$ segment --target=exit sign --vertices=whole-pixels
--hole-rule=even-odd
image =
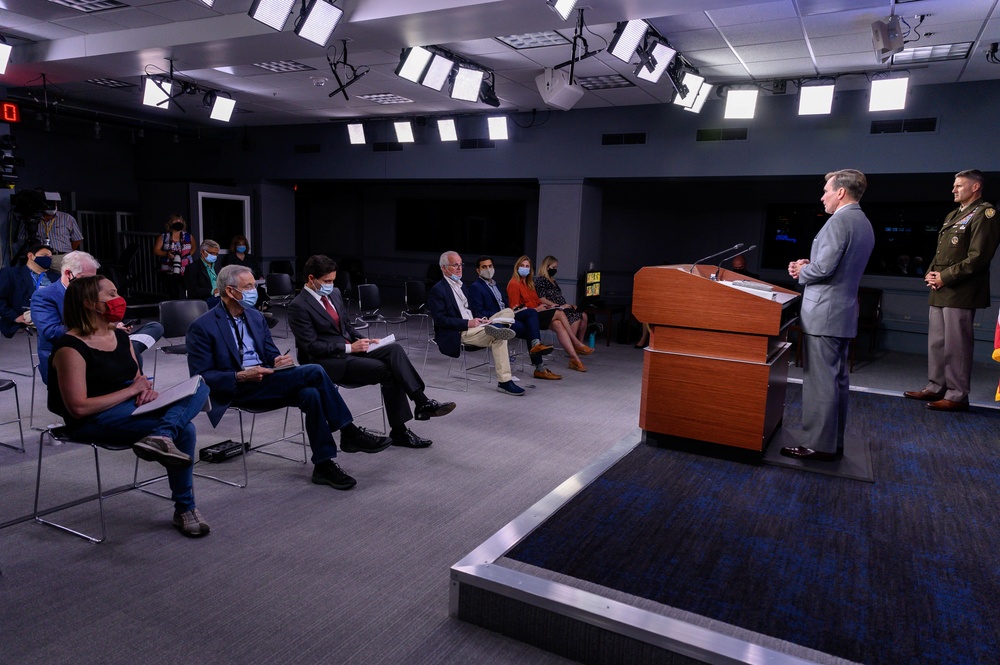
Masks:
[[[21,115],[19,106],[16,102],[4,101],[0,103],[0,120],[9,123],[17,123],[21,121]]]

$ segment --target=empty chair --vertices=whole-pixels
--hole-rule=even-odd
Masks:
[[[385,317],[380,313],[381,301],[377,285],[371,284],[363,284],[358,286],[358,305],[360,312],[359,320],[371,326],[374,332],[376,325],[381,324],[385,326],[386,334],[388,336],[390,324],[397,326],[397,330],[404,330],[407,319],[401,316],[397,317]]]
[[[419,321],[418,334],[415,344],[419,344],[426,339],[429,331],[429,322],[430,316],[426,306],[426,287],[422,281],[412,280],[404,283],[404,310],[400,313],[408,321],[415,320]],[[409,330],[406,336],[409,342]]]
[[[16,407],[17,419],[0,422],[0,425],[6,425],[16,422],[18,425],[20,440],[20,447],[14,446],[0,441],[0,445],[17,451],[23,453],[25,452],[23,433],[17,388],[15,381],[8,379],[0,379],[0,392],[5,392],[9,390],[13,390],[15,407]]]
[[[186,335],[188,329],[195,320],[208,311],[208,306],[204,300],[173,300],[160,302],[160,322],[164,329],[163,339],[182,338]],[[157,347],[154,357],[154,368],[153,375],[155,384],[156,369],[160,352],[170,355],[177,355],[186,356],[188,351],[184,341],[174,344],[166,344]]]
[[[294,269],[291,261],[285,260],[274,260],[269,263],[269,273],[276,273],[285,274],[290,276],[294,276]]]
[[[296,293],[290,274],[272,272],[265,277],[266,287],[269,298],[271,307],[280,307],[286,309]],[[284,337],[288,338],[288,328],[287,313],[286,311],[285,322],[285,332]]]

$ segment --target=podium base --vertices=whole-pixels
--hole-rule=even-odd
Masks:
[[[804,435],[801,430],[793,430],[779,429],[773,437],[765,453],[763,460],[765,464],[840,477],[867,482],[874,483],[874,477],[869,444],[867,440],[845,435],[844,455],[839,461],[829,462],[802,460],[782,456],[780,452],[783,447],[793,447],[803,445]]]

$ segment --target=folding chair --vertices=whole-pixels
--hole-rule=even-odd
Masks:
[[[404,300],[405,306],[401,314],[407,322],[415,319],[419,321],[418,334],[415,344],[419,345],[422,341],[426,340],[429,333],[429,326],[430,315],[426,308],[426,287],[422,281],[411,280],[404,283]],[[407,348],[411,348],[409,337],[409,330],[407,330]]]
[[[164,329],[163,339],[185,337],[190,326],[195,320],[208,311],[208,304],[203,300],[173,300],[160,302],[160,321]],[[174,344],[167,344],[156,347],[154,357],[153,381],[155,386],[157,372],[158,358],[160,353],[187,356],[186,342]]]
[[[401,316],[397,317],[385,317],[379,311],[381,303],[378,287],[373,284],[360,284],[358,288],[358,305],[360,312],[359,320],[371,326],[373,332],[377,324],[385,325],[386,335],[389,335],[389,325],[396,325],[398,330],[404,330],[407,319]]]
[[[20,440],[21,443],[20,448],[0,441],[0,445],[22,453],[25,453],[25,448],[18,393],[15,381],[8,379],[0,379],[0,392],[4,392],[12,389],[14,392],[14,399],[17,415],[16,419],[0,422],[0,425],[5,425],[17,422],[19,430]]]
[[[296,294],[291,275],[283,273],[276,273],[272,272],[265,277],[266,287],[267,292],[270,299],[270,304],[272,308],[279,307],[286,309],[285,318],[285,331],[284,338],[289,337],[289,331],[287,311],[288,306]]]

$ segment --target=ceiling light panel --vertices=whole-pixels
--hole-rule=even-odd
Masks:
[[[619,23],[609,49],[612,55],[622,61],[628,63],[632,57],[648,29],[648,24],[642,20],[631,20],[626,23],[625,22]]]
[[[727,119],[753,119],[755,112],[755,108],[759,91],[757,89],[745,90],[734,90],[730,89],[726,96],[726,107],[724,117]]]
[[[413,100],[390,93],[377,93],[356,96],[358,99],[362,99],[384,105],[392,104],[413,103]]]
[[[250,17],[274,29],[280,31],[283,27],[289,16],[292,8],[296,0],[254,0],[248,12]]]
[[[453,61],[443,56],[435,54],[431,60],[426,72],[421,82],[425,86],[440,91],[446,83],[455,65]]]
[[[146,77],[144,89],[143,100],[144,105],[151,106],[162,109],[168,108],[169,101],[172,91],[172,83],[169,81],[162,81],[158,83],[152,78]]]
[[[600,90],[630,87],[635,87],[634,83],[618,73],[611,75],[606,75],[583,77],[576,77],[576,84],[587,90]]]
[[[908,77],[889,79],[876,79],[871,82],[869,111],[874,112],[890,110],[901,110],[905,108],[906,93],[908,85]]]
[[[695,103],[699,92],[704,82],[704,78],[689,71],[685,71],[680,79],[680,83],[688,88],[688,93],[683,97],[678,93],[675,98],[673,104],[687,108],[693,106]]]
[[[267,70],[276,73],[284,73],[306,71],[311,71],[316,68],[294,61],[271,61],[273,62],[254,63],[253,66]]]
[[[304,13],[301,22],[295,29],[297,35],[320,46],[325,47],[344,14],[343,10],[324,0],[311,0]]]
[[[112,9],[126,8],[128,5],[122,2],[115,0],[49,0],[51,3],[63,6],[86,13],[90,13]]]
[[[456,124],[454,119],[438,119],[437,124],[440,140],[443,142],[453,142],[458,140],[457,133]]]
[[[548,6],[554,10],[564,21],[568,19],[570,15],[573,11],[576,5],[578,0],[547,0]]]
[[[353,145],[361,145],[365,144],[365,137],[363,125],[359,123],[352,123],[347,125],[350,143]]]
[[[831,113],[834,88],[834,84],[820,85],[805,86],[800,89],[799,96],[799,115],[826,115]]]
[[[893,55],[893,64],[909,64],[953,60],[967,59],[973,47],[973,42],[964,42],[962,43],[906,48],[901,52]]]
[[[0,75],[5,74],[9,61],[12,50],[12,46],[4,43],[0,43]]]
[[[86,82],[92,84],[110,88],[119,88],[134,87],[134,84],[108,78],[95,78],[86,80]]]
[[[398,121],[393,123],[397,142],[400,143],[414,143],[413,127],[410,121]]]
[[[571,41],[559,33],[554,31],[547,31],[543,32],[529,33],[517,35],[512,35],[497,37],[497,40],[517,50],[567,45],[572,43]]]
[[[395,72],[397,76],[413,82],[419,82],[423,73],[431,59],[433,55],[430,51],[420,46],[416,46],[403,51],[400,62]]]
[[[703,83],[700,88],[696,97],[693,103],[690,107],[685,107],[684,110],[695,113],[700,113],[704,105],[714,88],[713,84]]]
[[[504,116],[492,116],[487,119],[488,124],[489,138],[494,141],[501,140],[506,140],[509,138],[508,131],[507,118]]]
[[[223,122],[229,122],[235,107],[235,100],[217,95],[211,110],[210,119],[219,120]]]
[[[655,61],[654,69],[651,72],[645,64],[640,65],[636,72],[636,76],[641,79],[654,83],[656,83],[667,69],[677,52],[677,50],[658,42],[654,46],[651,53],[653,61]]]

